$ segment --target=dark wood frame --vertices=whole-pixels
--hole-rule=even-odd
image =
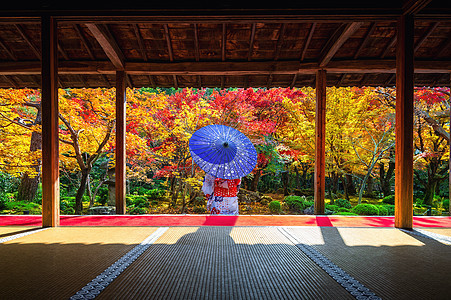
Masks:
[[[247,75],[267,75],[268,87],[276,74],[292,75],[292,87],[301,74],[316,74],[317,102],[316,110],[315,191],[315,214],[324,214],[325,181],[326,74],[340,73],[339,82],[349,73],[396,73],[397,100],[396,107],[396,154],[395,227],[411,229],[413,221],[413,73],[451,73],[451,60],[414,61],[414,53],[437,26],[438,22],[448,22],[451,18],[449,11],[439,12],[435,21],[413,45],[414,18],[432,19],[430,15],[417,16],[432,0],[408,0],[400,9],[390,9],[380,12],[350,8],[316,10],[308,9],[276,10],[262,14],[256,11],[242,10],[240,14],[220,14],[207,10],[189,15],[172,10],[156,11],[111,10],[87,11],[82,15],[68,10],[44,10],[31,13],[25,12],[26,18],[17,10],[0,12],[0,16],[16,26],[18,32],[29,45],[32,52],[40,58],[41,62],[21,62],[0,40],[0,45],[13,62],[0,62],[0,75],[42,74],[42,159],[43,213],[42,226],[59,226],[59,158],[58,135],[58,74],[100,74],[109,85],[106,75],[116,75],[116,210],[118,214],[125,214],[125,120],[126,86],[132,84],[128,74],[147,75],[153,83],[153,75],[168,75],[173,78],[174,86],[178,86],[178,75],[198,75],[198,84],[202,86],[201,75],[221,75],[221,87],[224,83],[224,75],[245,75],[245,82]],[[165,24],[169,22],[194,23],[196,62],[175,62],[173,56],[169,28],[164,24],[166,40],[171,62],[163,63],[149,62],[143,50],[143,41],[138,41],[145,62],[126,62],[123,54],[108,29],[107,22],[129,22],[131,18],[135,23],[150,22]],[[255,24],[261,21],[284,23],[309,21],[311,24],[298,61],[278,61],[278,54],[273,62],[252,61],[252,51],[255,44]],[[397,19],[397,34],[393,36],[387,48],[378,60],[358,59],[374,28],[374,23],[368,28],[354,56],[354,60],[334,61],[333,57],[340,48],[361,26],[361,22],[392,21]],[[200,20],[205,23],[222,23],[221,62],[199,61],[197,26]],[[57,43],[57,22],[72,23],[91,59],[87,61],[62,61],[58,67],[58,51],[64,57],[68,56]],[[238,62],[226,62],[227,23],[253,23],[249,42],[251,46],[245,60]],[[319,21],[332,22],[337,20],[345,22],[335,32],[325,46],[318,62],[309,62],[304,59]],[[110,61],[97,61],[77,23],[85,24],[107,56]],[[35,47],[19,24],[28,22],[35,23],[41,21],[41,51]],[[396,60],[384,59],[396,44]],[[276,53],[281,50],[282,34],[277,42]],[[7,78],[13,86],[18,86],[13,77]],[[136,25],[133,32],[141,39]],[[437,58],[444,51],[438,48]],[[394,77],[390,75],[387,84],[393,81]],[[449,40],[441,44],[449,47]]]

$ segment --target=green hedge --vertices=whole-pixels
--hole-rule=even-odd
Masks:
[[[371,204],[361,203],[363,204],[359,204],[352,209],[352,212],[359,215],[379,215],[379,210],[377,206],[372,204]]]
[[[334,204],[342,208],[344,208],[351,209],[352,207],[351,203],[349,203],[351,202],[345,199],[343,199],[339,198],[341,199],[336,199],[334,202]]]
[[[302,213],[304,209],[310,206],[308,201],[305,201],[305,198],[304,198],[300,196],[294,196],[293,195],[285,197],[284,201],[290,210],[294,212],[301,213]]]
[[[280,201],[274,200],[276,201],[271,201],[268,206],[270,211],[273,213],[280,213],[281,209],[281,205]]]
[[[382,201],[384,203],[394,205],[395,201],[395,197],[394,195],[391,195],[384,197]]]

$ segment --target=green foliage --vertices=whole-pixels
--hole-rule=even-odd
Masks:
[[[343,207],[340,207],[338,210],[338,212],[351,212],[351,209]]]
[[[7,193],[11,193],[16,192],[18,188],[20,183],[20,178],[18,178],[6,173],[0,172],[0,194]]]
[[[383,198],[383,203],[394,205],[395,201],[395,197],[394,195],[390,195]]]
[[[352,212],[359,215],[377,215],[379,214],[379,210],[377,206],[372,204],[367,204],[361,203],[363,204],[359,204],[352,209]]]
[[[335,212],[339,211],[339,207],[338,205],[334,205],[326,204],[325,208],[331,211]]]
[[[148,191],[144,194],[146,195],[148,200],[158,200],[162,199],[165,193],[165,191],[161,189],[152,189],[150,190],[146,190]]]
[[[5,209],[11,211],[12,214],[23,214],[27,213],[28,214],[41,214],[42,210],[41,211],[41,206],[33,202],[23,201],[8,201],[10,202],[6,202]]]
[[[295,196],[292,195],[285,197],[284,201],[290,210],[297,213],[302,213],[305,208],[309,207],[305,200],[305,198],[300,196]]]
[[[388,214],[388,210],[384,205],[380,205],[376,207],[379,209],[379,215],[383,216],[387,216]]]
[[[264,195],[263,197],[262,195],[260,202],[262,205],[266,205],[272,202],[273,200],[273,198],[269,196]]]
[[[75,212],[75,197],[71,197],[65,196],[67,197],[61,197],[60,200],[60,210],[61,214],[67,215],[74,214]]]
[[[8,198],[7,194],[3,193],[1,194],[0,195],[0,211],[5,210],[7,206],[6,205],[9,200],[9,196]]]
[[[101,205],[105,206],[108,201],[108,188],[107,186],[104,186],[100,187],[97,193],[98,199],[98,201]]]
[[[273,213],[280,213],[281,209],[281,205],[280,201],[274,200],[276,201],[271,201],[268,206],[270,211]]]
[[[351,202],[345,199],[343,199],[339,198],[341,199],[336,199],[333,203],[341,208],[345,208],[350,209],[352,208]]]
[[[391,215],[390,216],[395,214],[395,205],[384,205],[384,206],[387,210],[387,215]]]
[[[147,210],[145,208],[141,207],[136,207],[132,205],[132,206],[127,207],[127,212],[132,215],[145,214],[146,214]]]
[[[443,207],[445,210],[449,210],[449,199],[444,199],[443,202]]]
[[[131,206],[143,208],[147,208],[151,205],[150,204],[146,196],[140,195],[127,195],[126,198],[126,204],[127,206]]]
[[[356,216],[357,214],[350,212],[338,212],[334,215],[343,215]]]

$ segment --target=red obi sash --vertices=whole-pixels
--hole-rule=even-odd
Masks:
[[[215,179],[214,194],[215,196],[228,197],[236,197],[238,192],[238,187],[241,183],[241,179],[224,179],[217,178]]]

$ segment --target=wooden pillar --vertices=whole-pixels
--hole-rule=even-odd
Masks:
[[[60,202],[59,191],[59,142],[58,137],[58,103],[57,52],[57,23],[53,17],[44,15],[41,19],[42,64],[42,98],[41,102],[42,108],[42,227],[52,227],[59,226],[59,206]]]
[[[117,71],[116,74],[116,153],[115,180],[116,202],[116,214],[126,214],[126,140],[125,136],[126,132],[126,75],[124,71]]]
[[[326,70],[319,70],[316,75],[316,106],[315,123],[316,130],[315,145],[316,143],[315,152],[314,198],[314,212],[316,215],[320,214],[324,214],[325,208],[325,138],[326,116]]]
[[[397,26],[397,44],[396,67],[396,126],[395,131],[396,135],[395,162],[395,227],[407,229],[412,229],[413,219],[413,127],[414,99],[414,53],[413,49],[414,45],[414,20],[412,15],[404,15],[399,18]]]

